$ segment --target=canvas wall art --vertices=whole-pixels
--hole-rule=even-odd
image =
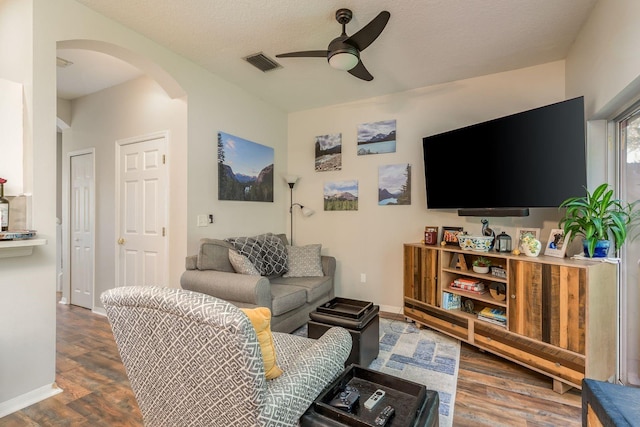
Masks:
[[[326,182],[324,185],[324,210],[327,211],[350,210],[358,210],[358,180],[347,180],[349,181]]]
[[[379,165],[378,205],[411,205],[411,164],[395,164],[393,165]]]
[[[341,133],[333,134],[318,136],[315,139],[315,170],[319,172],[324,171],[332,171],[341,170],[342,162],[342,148]]]
[[[392,153],[396,151],[396,119],[362,124],[358,126],[357,137],[357,155],[364,155],[388,153]]]
[[[245,139],[222,132],[218,132],[218,200],[273,202],[274,172],[274,149]]]

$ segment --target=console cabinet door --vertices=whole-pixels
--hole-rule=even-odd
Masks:
[[[511,260],[510,276],[509,330],[533,339],[584,355],[585,351],[586,289],[586,268]]]
[[[411,244],[404,244],[404,296],[413,299],[432,305],[438,305],[437,279],[438,259],[438,250]]]

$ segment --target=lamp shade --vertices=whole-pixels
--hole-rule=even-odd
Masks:
[[[303,216],[308,217],[314,214],[315,212],[315,211],[307,207],[303,206],[301,206],[301,211],[303,215]]]
[[[296,175],[285,175],[284,177],[285,181],[289,184],[295,184],[297,181],[299,177]]]
[[[347,71],[352,69],[358,64],[359,60],[358,56],[353,54],[352,52],[345,51],[341,52],[337,52],[329,58],[329,63],[333,68],[341,70]]]

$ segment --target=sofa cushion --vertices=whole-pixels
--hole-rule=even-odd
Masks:
[[[282,276],[287,277],[316,277],[324,275],[322,268],[321,253],[321,244],[311,244],[304,246],[287,246],[287,253],[288,271]]]
[[[261,350],[262,354],[266,379],[272,379],[281,375],[282,371],[278,366],[276,362],[276,353],[272,334],[270,326],[271,320],[271,313],[269,309],[265,307],[260,307],[252,309],[244,308],[240,309],[248,316],[255,330]]]
[[[278,316],[284,314],[305,304],[307,300],[307,292],[305,288],[296,286],[273,283],[271,283],[272,307],[272,316]]]
[[[263,276],[276,276],[281,275],[287,271],[287,254],[286,247],[281,238],[271,233],[266,233],[255,236],[245,237],[236,237],[225,239],[227,242],[231,243],[240,254],[245,255]]]
[[[274,286],[280,286],[300,288],[305,290],[306,294],[306,302],[311,303],[328,294],[331,290],[333,286],[333,278],[329,276],[325,276],[321,277],[313,277],[291,278],[280,277],[278,278],[270,279],[272,291],[272,295]]]
[[[264,274],[268,276],[281,275],[287,271],[288,266],[287,251],[286,246],[280,238],[268,232],[264,237],[261,254],[263,259]]]
[[[233,249],[233,245],[222,240],[204,238],[200,240],[200,246],[196,264],[198,270],[212,270],[230,272],[235,272],[229,260],[228,253],[229,249]]]
[[[233,267],[236,273],[249,275],[260,276],[260,273],[247,257],[239,253],[235,250],[229,250],[229,260]]]

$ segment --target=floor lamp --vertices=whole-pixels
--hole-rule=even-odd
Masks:
[[[304,217],[308,217],[314,214],[313,210],[298,203],[293,203],[293,189],[298,179],[298,176],[292,175],[286,175],[285,179],[290,189],[290,207],[289,211],[290,215],[290,229],[291,245],[294,245],[293,238],[293,210],[294,206],[299,206]]]

